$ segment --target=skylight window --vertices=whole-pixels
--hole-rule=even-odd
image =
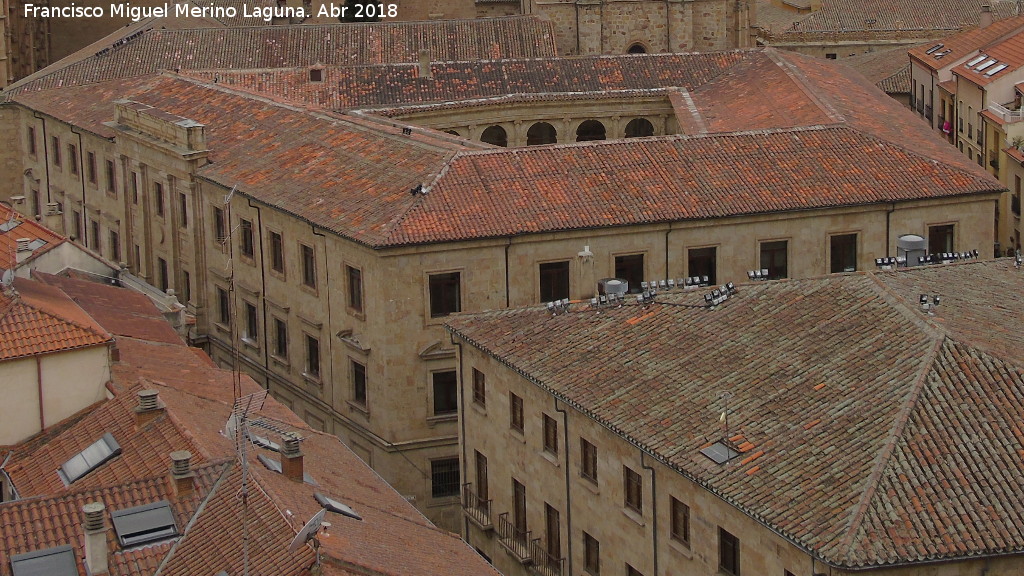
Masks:
[[[976,57],[965,63],[965,67],[969,68],[975,65],[984,60],[989,56],[983,54]]]
[[[934,53],[944,47],[944,44],[940,43],[928,49],[925,53],[928,55],[930,55]]]
[[[21,224],[21,220],[13,219],[6,222],[0,224],[0,233],[4,233],[8,232],[12,230]]]
[[[321,506],[326,510],[359,520],[362,520],[362,517],[347,505],[330,498],[320,493],[315,493],[314,497]]]
[[[111,516],[121,547],[130,547],[175,537],[178,533],[170,506],[167,501],[161,501],[156,503],[139,506],[128,509],[113,512]]]
[[[121,448],[117,442],[110,433],[106,433],[98,440],[63,464],[57,473],[66,485],[70,485],[114,457],[121,453]]]
[[[984,70],[998,61],[994,59],[989,59],[975,68],[975,71],[980,71]]]
[[[985,76],[990,77],[1007,68],[1009,66],[1006,64],[999,64],[985,73]]]
[[[77,562],[72,546],[66,545],[12,556],[10,561],[13,576],[78,576]]]
[[[715,443],[701,450],[700,452],[718,464],[722,464],[738,456],[740,453],[721,442],[715,442]]]

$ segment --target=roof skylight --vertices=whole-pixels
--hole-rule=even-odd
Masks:
[[[937,51],[944,47],[944,44],[940,43],[928,49],[925,53],[929,55],[932,54]]]
[[[173,514],[169,504],[167,500],[113,512],[111,516],[121,547],[129,547],[174,537],[178,535]]]
[[[969,68],[988,58],[988,56],[983,54],[976,57],[965,63],[965,67]]]
[[[994,67],[986,72],[984,76],[990,77],[1007,68],[1009,66],[1006,64],[1000,64]]]
[[[346,504],[340,502],[330,498],[320,493],[315,493],[314,497],[321,506],[326,510],[359,520],[362,520],[362,517]]]
[[[715,442],[715,443],[701,450],[700,452],[718,464],[722,464],[740,455],[740,453],[721,442]]]
[[[114,457],[121,453],[121,448],[117,442],[110,433],[106,433],[98,440],[63,464],[57,472],[66,485],[70,485]]]
[[[77,562],[72,546],[67,545],[15,555],[11,557],[10,561],[13,576],[78,576]]]

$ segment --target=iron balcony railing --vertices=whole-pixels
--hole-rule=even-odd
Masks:
[[[550,553],[544,544],[541,539],[534,539],[531,543],[531,552],[533,560],[532,570],[540,576],[562,576],[564,565],[564,558],[558,556]]]
[[[531,548],[530,543],[531,531],[517,528],[513,522],[509,521],[509,512],[499,514],[497,530],[499,537],[499,543],[517,558],[519,562],[525,564],[532,562]]]
[[[463,508],[466,514],[477,524],[484,529],[488,529],[493,528],[491,517],[491,500],[481,497],[473,490],[472,483],[467,483],[463,485]]]
[[[1011,198],[1011,210],[1015,216],[1019,217],[1021,214],[1021,200],[1020,196],[1014,195]]]

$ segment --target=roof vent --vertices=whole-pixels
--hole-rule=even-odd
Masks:
[[[105,505],[101,502],[91,502],[84,505],[82,509],[85,517],[84,527],[85,535],[85,546],[86,564],[90,574],[103,574],[108,572],[108,557],[105,515]]]
[[[432,73],[430,53],[429,50],[424,49],[419,51],[418,77],[422,78],[431,79],[433,78]]]
[[[598,281],[598,291],[600,295],[623,295],[627,293],[629,289],[628,280],[617,278],[605,278]]]
[[[138,393],[139,401],[139,405],[138,407],[140,411],[147,411],[156,410],[158,407],[158,391],[152,390],[143,390]]]
[[[180,498],[191,495],[193,491],[193,479],[196,475],[191,469],[190,462],[192,455],[189,451],[185,450],[172,452],[170,455],[172,462],[171,478],[175,494]]]
[[[17,252],[31,251],[31,244],[32,240],[29,238],[20,238],[16,240],[17,248]]]

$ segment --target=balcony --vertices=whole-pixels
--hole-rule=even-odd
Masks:
[[[539,576],[562,576],[565,561],[564,558],[551,555],[540,539],[534,539],[531,543],[531,552],[534,562],[531,568],[533,572]]]
[[[509,513],[506,512],[499,515],[497,529],[499,540],[499,544],[522,564],[531,564],[533,560],[531,546],[531,531],[520,529],[508,519]]]
[[[924,108],[924,114],[925,118],[931,121],[933,116],[933,110],[932,106],[928,105],[927,104]]]
[[[463,485],[463,512],[468,518],[482,530],[487,531],[493,529],[493,522],[491,518],[491,500],[480,497],[473,491],[471,482]]]
[[[988,110],[993,114],[1000,118],[1005,123],[1016,122],[1024,120],[1024,111],[1021,110],[1019,106],[1015,110],[1011,106],[1013,105],[1001,105],[993,103],[989,105]]]
[[[999,167],[999,163],[998,159],[994,158],[989,161],[989,163],[990,167],[997,171],[998,171]],[[998,152],[990,152],[990,154],[995,154]]]

